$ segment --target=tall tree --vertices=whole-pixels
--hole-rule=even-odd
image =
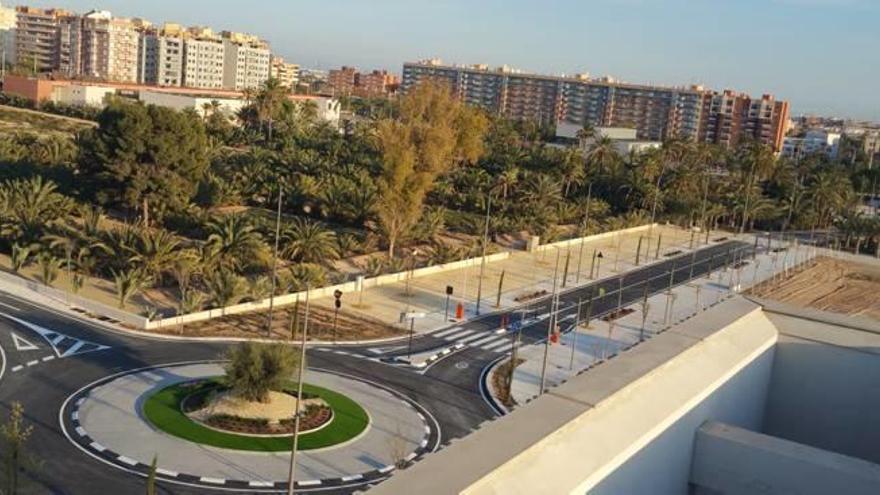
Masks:
[[[80,138],[82,148],[80,167],[84,177],[91,181],[89,190],[101,204],[139,209],[145,222],[149,223],[151,212],[157,217],[167,210],[178,210],[187,205],[196,192],[198,181],[208,168],[206,135],[202,121],[195,112],[179,112],[168,108],[113,101],[98,116],[98,127],[84,132]]]
[[[445,87],[430,83],[418,86],[401,101],[399,118],[382,120],[377,124],[376,135],[379,149],[382,155],[382,172],[378,180],[379,194],[377,217],[380,228],[387,242],[389,255],[393,256],[397,242],[416,225],[421,215],[426,195],[432,188],[436,179],[459,163],[474,163],[483,154],[483,138],[489,123],[484,115],[453,98]]]

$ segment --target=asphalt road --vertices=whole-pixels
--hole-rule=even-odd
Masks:
[[[6,416],[13,401],[22,402],[26,412],[26,421],[34,426],[34,432],[27,446],[38,463],[21,489],[22,494],[114,494],[143,493],[144,479],[103,464],[85,455],[67,440],[59,426],[59,411],[64,400],[86,384],[121,371],[179,362],[218,359],[226,351],[227,343],[191,343],[139,337],[114,332],[48,308],[36,306],[0,291],[0,347],[4,352],[3,374],[0,378],[0,415]],[[496,410],[482,398],[480,377],[487,365],[500,358],[507,349],[500,348],[491,352],[474,345],[454,353],[423,370],[378,362],[382,358],[401,356],[405,340],[380,346],[338,346],[330,352],[326,349],[309,350],[310,366],[346,373],[382,383],[424,406],[439,422],[442,443],[466,435],[483,422],[497,416]],[[562,292],[559,297],[560,321],[570,321],[579,300],[588,300],[593,293],[593,315],[598,316],[644,297],[646,284],[649,294],[660,292],[670,285],[669,272],[674,269],[673,286],[725,265],[752,247],[736,242],[718,242],[693,254],[671,257],[622,276],[624,290],[619,294],[620,276]],[[548,319],[534,319],[550,312],[550,298],[545,298],[528,306],[531,323],[522,327],[522,343],[539,342],[547,337]],[[488,339],[495,335],[505,317],[509,320],[521,318],[520,313],[492,313],[458,325],[462,330]],[[450,340],[428,335],[414,339],[413,350],[417,352],[449,346]],[[205,494],[212,490],[159,482],[159,494]],[[42,335],[27,323],[41,327],[53,333]],[[320,493],[347,493],[349,490],[325,490]],[[600,286],[606,291],[603,297],[598,295]],[[512,334],[500,336],[510,340]]]

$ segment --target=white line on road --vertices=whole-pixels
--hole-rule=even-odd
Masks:
[[[438,337],[443,337],[452,333],[462,330],[462,327],[452,327],[452,328],[445,330],[432,334],[433,336]]]
[[[481,346],[490,342],[493,342],[499,339],[499,337],[495,335],[491,335],[493,336],[486,337],[477,341],[473,342],[470,344],[472,347],[476,347]],[[503,338],[500,340],[504,340]]]
[[[471,330],[463,330],[444,337],[442,337],[446,340],[455,340],[458,338],[466,336],[475,333]]]
[[[487,345],[482,347],[483,350],[491,351],[496,352],[500,350],[510,346],[512,343],[508,340],[503,340],[498,342]]]
[[[51,361],[55,359],[55,356],[53,355],[49,355],[49,356],[44,357],[43,356],[42,361],[45,362]]]
[[[74,345],[67,349],[61,356],[62,358],[65,357],[75,354],[79,349],[85,345],[85,341],[77,341]]]
[[[21,370],[22,368],[23,370],[23,366],[19,365],[12,367],[11,370],[12,372],[16,372]]]
[[[467,343],[477,339],[480,339],[486,336],[482,333],[477,333],[477,334],[467,337],[463,339],[458,339],[457,342],[460,343]]]
[[[33,366],[39,364],[39,361],[37,360],[30,360],[32,361],[28,361],[26,364],[28,367]]]
[[[0,306],[2,306],[19,312],[22,310],[19,308],[6,303],[0,302]]]

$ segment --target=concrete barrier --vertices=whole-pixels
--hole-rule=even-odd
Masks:
[[[653,228],[658,228],[659,225],[655,223],[653,226],[649,224],[620,230],[601,233],[579,238],[570,239],[541,245],[534,248],[534,252],[539,252],[551,249],[565,248],[579,245],[582,243],[593,242],[617,236],[635,233],[650,230]]]

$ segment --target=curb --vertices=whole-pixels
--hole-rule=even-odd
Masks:
[[[164,364],[129,370],[107,376],[86,385],[75,392],[66,399],[59,410],[59,422],[63,433],[71,443],[88,455],[108,465],[145,478],[149,476],[150,466],[110,450],[92,439],[81,425],[79,418],[79,409],[88,397],[91,390],[128,375],[163,368],[196,364],[217,363],[216,359]],[[287,481],[239,480],[196,476],[156,467],[156,480],[182,485],[234,492],[261,493],[285,493],[289,487]],[[439,423],[424,407],[393,389],[359,377],[316,367],[315,371],[326,372],[375,386],[393,395],[414,410],[425,426],[425,433],[418,447],[401,461],[408,467],[439,448],[441,435]],[[294,481],[294,487],[299,491],[316,491],[337,488],[353,488],[384,481],[399,467],[392,464],[365,472],[341,477],[312,480]]]

